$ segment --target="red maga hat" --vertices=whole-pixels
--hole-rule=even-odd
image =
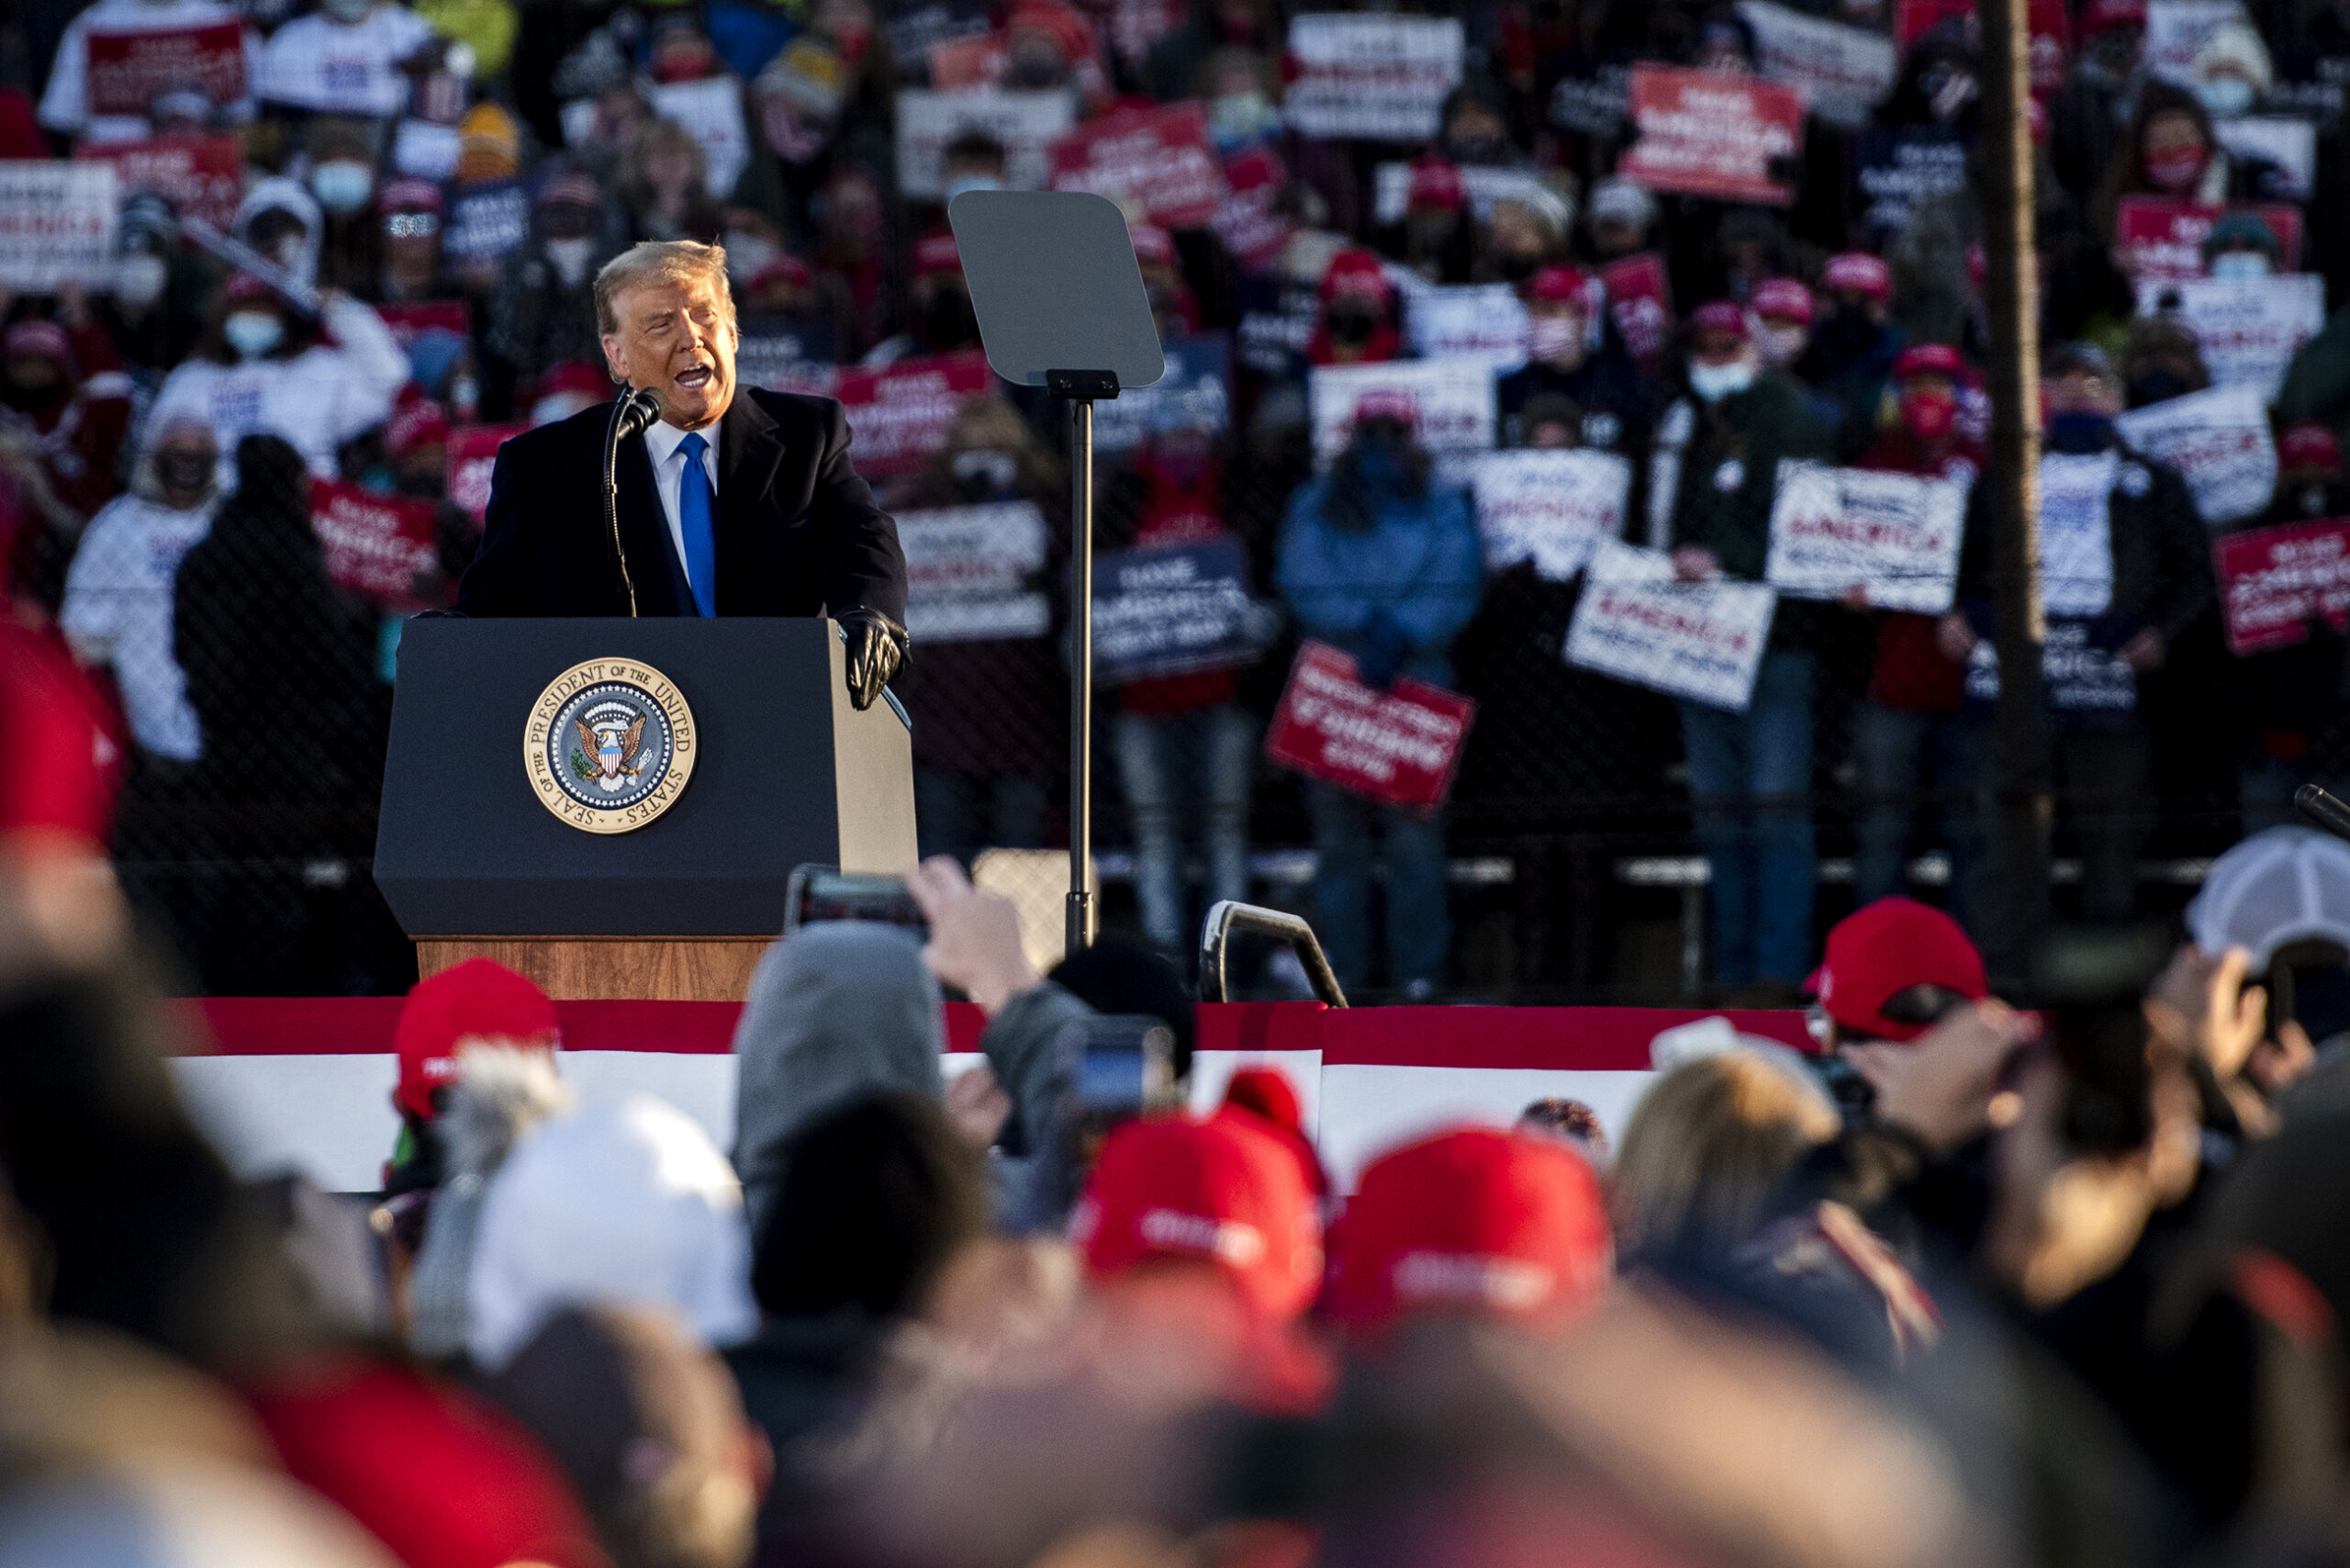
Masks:
[[[1357,401],[1353,413],[1353,422],[1358,424],[1375,420],[1392,420],[1416,431],[1419,423],[1419,409],[1416,400],[1410,392],[1394,388],[1372,388],[1364,392]]]
[[[1456,165],[1440,158],[1427,158],[1412,164],[1406,203],[1412,207],[1435,207],[1456,212],[1466,204],[1466,191],[1462,176]]]
[[[1334,1238],[1330,1308],[1337,1319],[1357,1332],[1374,1332],[1416,1311],[1463,1311],[1545,1323],[1571,1318],[1599,1299],[1612,1274],[1612,1244],[1606,1206],[1597,1180],[1586,1161],[1557,1140],[1475,1126],[1447,1132],[1388,1153],[1371,1165]]]
[[[1718,331],[1729,333],[1742,341],[1751,335],[1750,324],[1744,308],[1733,300],[1718,299],[1699,306],[1690,316],[1692,331]]]
[[[1171,263],[1175,253],[1171,237],[1166,230],[1147,222],[1129,225],[1130,242],[1139,263]]]
[[[1975,1001],[1988,996],[1983,957],[1956,922],[1944,913],[1907,898],[1888,897],[1875,901],[1839,922],[1827,935],[1823,962],[1806,983],[1830,1017],[1846,1029],[1885,1040],[1908,1041],[1924,1033],[1930,1025],[1895,1021],[1882,1016],[1884,1003],[1897,993],[1922,983],[1942,987]]]
[[[1808,327],[1816,315],[1811,292],[1796,279],[1786,277],[1766,279],[1754,288],[1749,303],[1753,313],[1765,320],[1791,320]]]
[[[1364,249],[1347,249],[1335,253],[1326,268],[1317,289],[1320,299],[1326,303],[1344,294],[1374,294],[1383,304],[1394,290],[1377,254]]]
[[[1954,346],[1940,343],[1920,343],[1907,348],[1897,357],[1893,369],[1893,379],[1898,381],[1923,375],[1937,375],[1955,379],[1963,375],[1965,368],[1964,359]]]
[[[2322,424],[2311,422],[2293,425],[2282,432],[2277,441],[2277,454],[2280,465],[2287,470],[2302,471],[2315,470],[2334,471],[2341,467],[2341,454],[2338,440],[2333,430]]]
[[[1565,302],[1587,308],[1589,303],[1588,279],[1582,271],[1572,266],[1553,264],[1539,269],[1526,284],[1526,297],[1529,301]]]
[[[428,1121],[437,1114],[432,1092],[456,1081],[458,1049],[473,1039],[527,1048],[553,1050],[560,1029],[553,1002],[534,981],[487,958],[474,958],[420,981],[408,993],[394,1032],[399,1075],[394,1099],[401,1109]]]
[[[1881,258],[1864,252],[1847,252],[1830,258],[1823,272],[1823,284],[1828,290],[1858,292],[1881,301],[1889,298],[1891,283],[1889,268]]]

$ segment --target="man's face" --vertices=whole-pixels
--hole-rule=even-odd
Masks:
[[[1724,330],[1708,328],[1698,332],[1692,346],[1692,358],[1695,363],[1707,365],[1721,365],[1738,362],[1750,352],[1746,338]]]
[[[2120,389],[2102,377],[2084,370],[2070,370],[2043,381],[2045,412],[2052,418],[2062,414],[2085,412],[2111,416],[2121,411],[2121,402]]]
[[[699,276],[687,282],[655,281],[623,290],[613,300],[619,330],[601,339],[611,376],[634,387],[655,392],[664,398],[664,421],[683,430],[700,429],[716,421],[730,405],[735,387],[734,360],[740,334],[718,284]]]

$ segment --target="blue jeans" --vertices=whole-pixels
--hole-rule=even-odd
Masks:
[[[1250,716],[1237,705],[1226,703],[1191,711],[1153,715],[1121,713],[1114,722],[1113,736],[1134,840],[1136,891],[1145,935],[1154,945],[1169,951],[1183,951],[1189,945],[1181,828],[1186,800],[1197,801],[1210,901],[1245,900],[1248,894],[1248,833],[1256,730]]]
[[[1922,788],[1930,787],[1934,813],[1952,866],[1947,902],[1952,916],[1967,924],[1973,878],[1980,860],[1982,820],[1975,794],[1980,767],[1992,744],[1985,725],[1956,712],[1920,712],[1863,702],[1854,714],[1853,752],[1863,805],[1858,829],[1855,887],[1856,904],[1907,893],[1906,853]]]
[[[1812,685],[1814,656],[1809,651],[1770,650],[1762,656],[1749,709],[1740,712],[1683,700],[1679,707],[1699,843],[1710,868],[1715,981],[1726,987],[1765,981],[1799,984],[1810,969],[1817,861],[1809,795],[1812,767]]]
[[[1428,818],[1377,803],[1315,779],[1305,786],[1318,861],[1315,892],[1317,933],[1340,986],[1350,990],[1367,983],[1371,964],[1370,899],[1374,818],[1384,821],[1387,878],[1386,923],[1389,981],[1394,986],[1443,982],[1450,940],[1445,831],[1440,816]]]
[[[968,866],[979,849],[987,847],[1032,848],[1043,846],[1053,780],[1039,778],[977,776],[916,768],[914,777],[918,842],[921,855],[950,854]],[[979,821],[983,800],[987,808],[988,830],[983,833]]]

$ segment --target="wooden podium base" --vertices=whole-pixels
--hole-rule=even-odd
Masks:
[[[453,936],[417,939],[420,976],[430,976],[473,957],[487,957],[537,981],[554,1001],[621,1000],[743,1002],[758,960],[773,943],[773,937],[594,938],[473,937]]]

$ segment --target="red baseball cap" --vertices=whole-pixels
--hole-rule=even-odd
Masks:
[[[62,366],[70,374],[78,374],[78,367],[71,340],[64,328],[53,321],[39,318],[28,318],[7,328],[4,342],[5,352],[10,354],[23,353],[46,358]]]
[[[2283,431],[2277,440],[2277,452],[2280,466],[2289,471],[2338,470],[2342,463],[2338,439],[2332,430],[2321,423],[2306,422],[2293,425]]]
[[[1371,388],[1362,393],[1355,406],[1352,421],[1357,424],[1374,420],[1393,420],[1416,431],[1419,422],[1419,409],[1416,400],[1409,391],[1393,388]]]
[[[1342,294],[1373,294],[1383,303],[1393,295],[1393,286],[1378,256],[1366,249],[1341,250],[1330,259],[1318,286],[1319,298],[1327,303]]]
[[[1907,898],[1888,897],[1875,901],[1839,922],[1828,934],[1822,963],[1806,983],[1830,1016],[1845,1028],[1884,1040],[1908,1041],[1923,1034],[1930,1025],[1885,1019],[1880,1011],[1891,997],[1914,986],[1931,983],[1976,1001],[1988,996],[1983,957],[1957,923],[1945,913]]]
[[[1463,1311],[1545,1323],[1573,1317],[1599,1299],[1612,1275],[1612,1239],[1600,1184],[1586,1162],[1559,1141],[1483,1126],[1451,1130],[1389,1153],[1371,1164],[1335,1238],[1330,1310],[1356,1333],[1376,1332],[1404,1315],[1420,1311]]]
[[[1587,279],[1583,272],[1572,266],[1553,264],[1539,269],[1526,285],[1526,297],[1531,301],[1567,302],[1587,309],[1590,297]]]
[[[778,280],[787,282],[805,289],[813,286],[813,273],[806,260],[784,252],[764,263],[745,281],[744,293],[755,294]]]
[[[1203,1120],[1181,1115],[1128,1122],[1107,1138],[1071,1222],[1071,1232],[1094,1276],[1109,1276],[1154,1260],[1205,1263],[1218,1271],[1250,1306],[1272,1318],[1293,1319],[1310,1304],[1321,1281],[1322,1251],[1315,1204],[1297,1160],[1274,1135],[1248,1113],[1220,1112]]]
[[[1327,1193],[1328,1182],[1316,1152],[1304,1131],[1301,1101],[1289,1078],[1277,1068],[1259,1066],[1239,1069],[1228,1081],[1223,1103],[1225,1108],[1251,1114],[1264,1121],[1300,1160],[1302,1169],[1317,1198]]]
[[[1957,350],[1951,345],[1940,343],[1922,343],[1905,348],[1897,358],[1893,369],[1893,379],[1897,382],[1916,375],[1936,375],[1956,379],[1964,374],[1964,362]]]
[[[1718,299],[1699,306],[1689,318],[1692,333],[1712,330],[1730,333],[1743,342],[1750,336],[1750,325],[1746,311],[1736,301]]]
[[[1823,272],[1823,284],[1830,291],[1851,291],[1862,293],[1880,301],[1889,298],[1891,285],[1889,269],[1885,262],[1875,255],[1862,252],[1848,252],[1830,258]]]
[[[1465,185],[1459,170],[1453,163],[1439,158],[1427,158],[1412,164],[1406,205],[1413,207],[1434,207],[1457,212],[1466,202]]]
[[[2143,29],[2148,20],[2148,0],[2090,0],[2080,14],[2079,29],[2084,39],[2114,28],[2127,27]]]
[[[1780,277],[1764,280],[1753,289],[1750,301],[1751,308],[1757,317],[1769,320],[1792,320],[1808,327],[1814,319],[1814,303],[1810,291],[1796,278]]]
[[[231,274],[223,287],[221,299],[231,303],[255,299],[275,302],[279,297],[275,289],[255,274],[241,270]]]
[[[437,1113],[432,1092],[456,1081],[458,1048],[467,1041],[479,1040],[551,1051],[558,1042],[559,1025],[554,1003],[534,981],[487,958],[474,958],[420,981],[408,993],[394,1034],[399,1073],[394,1099],[400,1109],[430,1121]]]

